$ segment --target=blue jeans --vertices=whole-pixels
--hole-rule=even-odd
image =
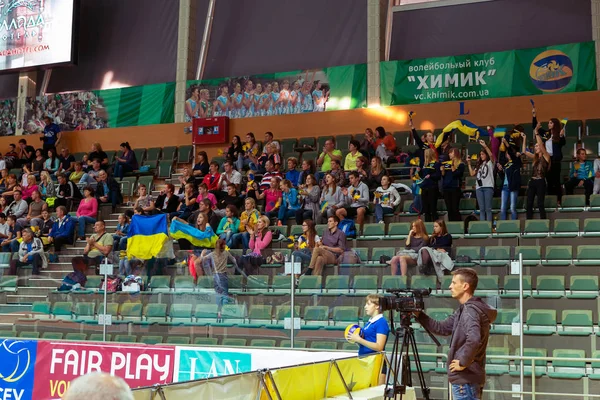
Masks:
[[[77,219],[78,227],[78,237],[85,237],[85,230],[86,224],[94,224],[97,220],[93,218],[88,216],[82,216]]]
[[[501,205],[500,220],[507,220],[507,211],[509,203],[510,198],[510,208],[512,220],[517,220],[517,214],[516,207],[518,196],[519,191],[509,191],[508,187],[504,186],[502,190],[501,197]]]
[[[9,252],[14,253],[18,252],[20,244],[17,240],[13,240],[7,245],[2,246],[2,252]]]
[[[453,400],[482,400],[482,394],[483,388],[478,384],[452,384],[452,394]]]
[[[389,207],[384,207],[380,204],[376,204],[375,207],[375,211],[376,221],[379,222],[384,220],[384,214],[389,214],[393,213],[393,209]]]
[[[219,238],[225,240],[226,242],[227,247],[232,247],[232,241],[233,233],[230,231],[226,232],[224,232],[219,235]]]
[[[300,249],[302,250],[297,250],[292,253],[292,260],[296,259],[297,262],[299,259],[303,266],[309,265],[312,257],[312,253],[310,250],[306,249]]]
[[[244,250],[250,249],[249,248],[249,246],[250,236],[248,232],[244,232],[240,233],[236,233],[232,235],[231,240],[232,245],[228,247],[233,248],[237,248],[241,245]]]
[[[121,179],[122,180],[124,176],[124,174],[129,172],[133,172],[133,168],[128,164],[117,161],[114,167],[113,173],[115,177],[117,177]]]
[[[493,191],[494,191],[492,187],[485,187],[476,189],[476,195],[480,210],[480,221],[492,221],[492,205]]]
[[[278,218],[284,226],[287,222],[288,218],[293,217],[295,217],[296,213],[296,209],[290,209],[289,210],[287,206],[280,206],[278,214]]]

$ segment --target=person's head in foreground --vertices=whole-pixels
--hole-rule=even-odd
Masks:
[[[478,276],[476,271],[471,268],[460,268],[453,271],[452,272],[453,277],[449,288],[451,292],[452,297],[457,300],[462,304],[469,300],[473,295],[477,287],[478,281]]]
[[[106,373],[99,372],[95,372],[79,377],[71,382],[69,389],[62,399],[67,400],[135,400],[129,387],[123,379],[118,377],[112,376]]]

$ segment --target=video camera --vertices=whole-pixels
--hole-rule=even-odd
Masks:
[[[388,296],[380,297],[379,301],[380,307],[382,312],[387,311],[397,311],[407,313],[424,311],[425,307],[424,301],[424,297],[428,297],[431,293],[431,289],[387,289],[385,293],[391,293],[395,295],[395,297]]]

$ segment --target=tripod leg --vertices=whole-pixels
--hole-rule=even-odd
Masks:
[[[426,400],[429,400],[430,389],[427,387],[424,375],[421,364],[420,356],[419,356],[415,338],[414,336],[414,332],[411,327],[408,333],[409,337],[409,340],[412,348],[416,366],[417,372],[418,377],[423,396]]]

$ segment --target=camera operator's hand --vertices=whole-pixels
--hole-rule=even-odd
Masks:
[[[419,317],[421,313],[420,311],[413,311],[413,315],[417,318],[419,318]]]
[[[451,362],[449,367],[451,372],[459,372],[465,369],[467,367],[460,366],[460,364],[459,360],[456,359]]]

